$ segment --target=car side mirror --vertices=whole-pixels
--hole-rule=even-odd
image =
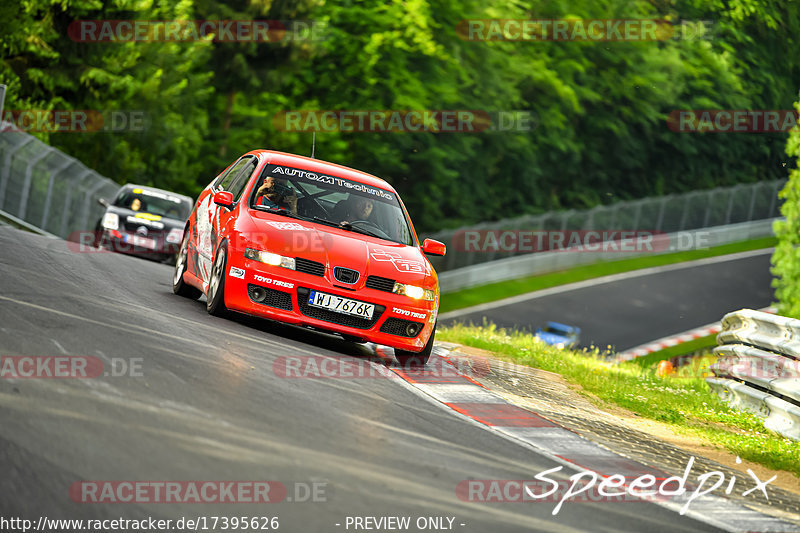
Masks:
[[[422,249],[425,254],[439,256],[444,256],[446,252],[446,247],[444,243],[431,239],[425,239],[422,246]]]
[[[109,207],[109,203],[106,199],[102,198],[98,198],[97,201],[102,207],[107,208]]]
[[[213,202],[218,205],[226,208],[230,209],[234,202],[232,193],[228,191],[220,191],[215,193],[213,197]]]

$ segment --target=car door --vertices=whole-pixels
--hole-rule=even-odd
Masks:
[[[256,157],[252,157],[230,181],[224,181],[219,190],[229,191],[233,197],[233,205],[229,208],[217,206],[216,215],[212,234],[214,250],[225,235],[224,229],[230,226],[231,220],[237,216],[239,212],[237,208],[245,188],[258,165],[258,161]]]
[[[196,212],[195,226],[196,230],[195,239],[197,276],[202,280],[205,286],[208,282],[210,274],[219,226],[219,215],[220,207],[213,202],[214,193],[221,191],[230,186],[243,170],[257,160],[253,155],[245,155],[232,165],[229,170],[218,177],[201,195]]]

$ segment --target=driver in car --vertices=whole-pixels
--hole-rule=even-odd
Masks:
[[[257,204],[273,208],[288,209],[293,213],[297,215],[297,203],[298,199],[295,191],[284,183],[277,180],[271,175],[267,175],[261,185],[256,192],[258,198]]]
[[[348,208],[346,211],[343,221],[350,222],[358,220],[368,220],[374,208],[373,201],[368,198],[360,196],[356,196],[353,198],[351,197],[348,201]]]

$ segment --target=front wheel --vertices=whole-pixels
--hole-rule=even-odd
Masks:
[[[188,250],[188,246],[189,232],[187,231],[185,236],[179,253],[176,260],[173,278],[173,292],[178,295],[194,299],[199,298],[202,293],[198,288],[188,285],[183,279],[183,275],[186,271]]]
[[[430,357],[434,343],[436,324],[434,324],[433,330],[428,341],[421,352],[415,352],[399,349],[395,349],[395,357],[400,365],[405,368],[418,367],[422,367],[426,365]]]
[[[227,245],[224,241],[218,248],[211,274],[208,287],[207,298],[207,309],[208,313],[214,316],[224,316],[227,312],[224,300],[224,294],[225,276],[227,260]]]

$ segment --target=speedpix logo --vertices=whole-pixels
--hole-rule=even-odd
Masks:
[[[253,278],[256,281],[264,283],[278,286],[290,289],[294,288],[294,284],[282,281],[259,275],[254,275]]]
[[[395,307],[392,310],[393,313],[398,314],[402,316],[413,317],[411,318],[425,319],[427,315],[426,313],[420,313]]]

